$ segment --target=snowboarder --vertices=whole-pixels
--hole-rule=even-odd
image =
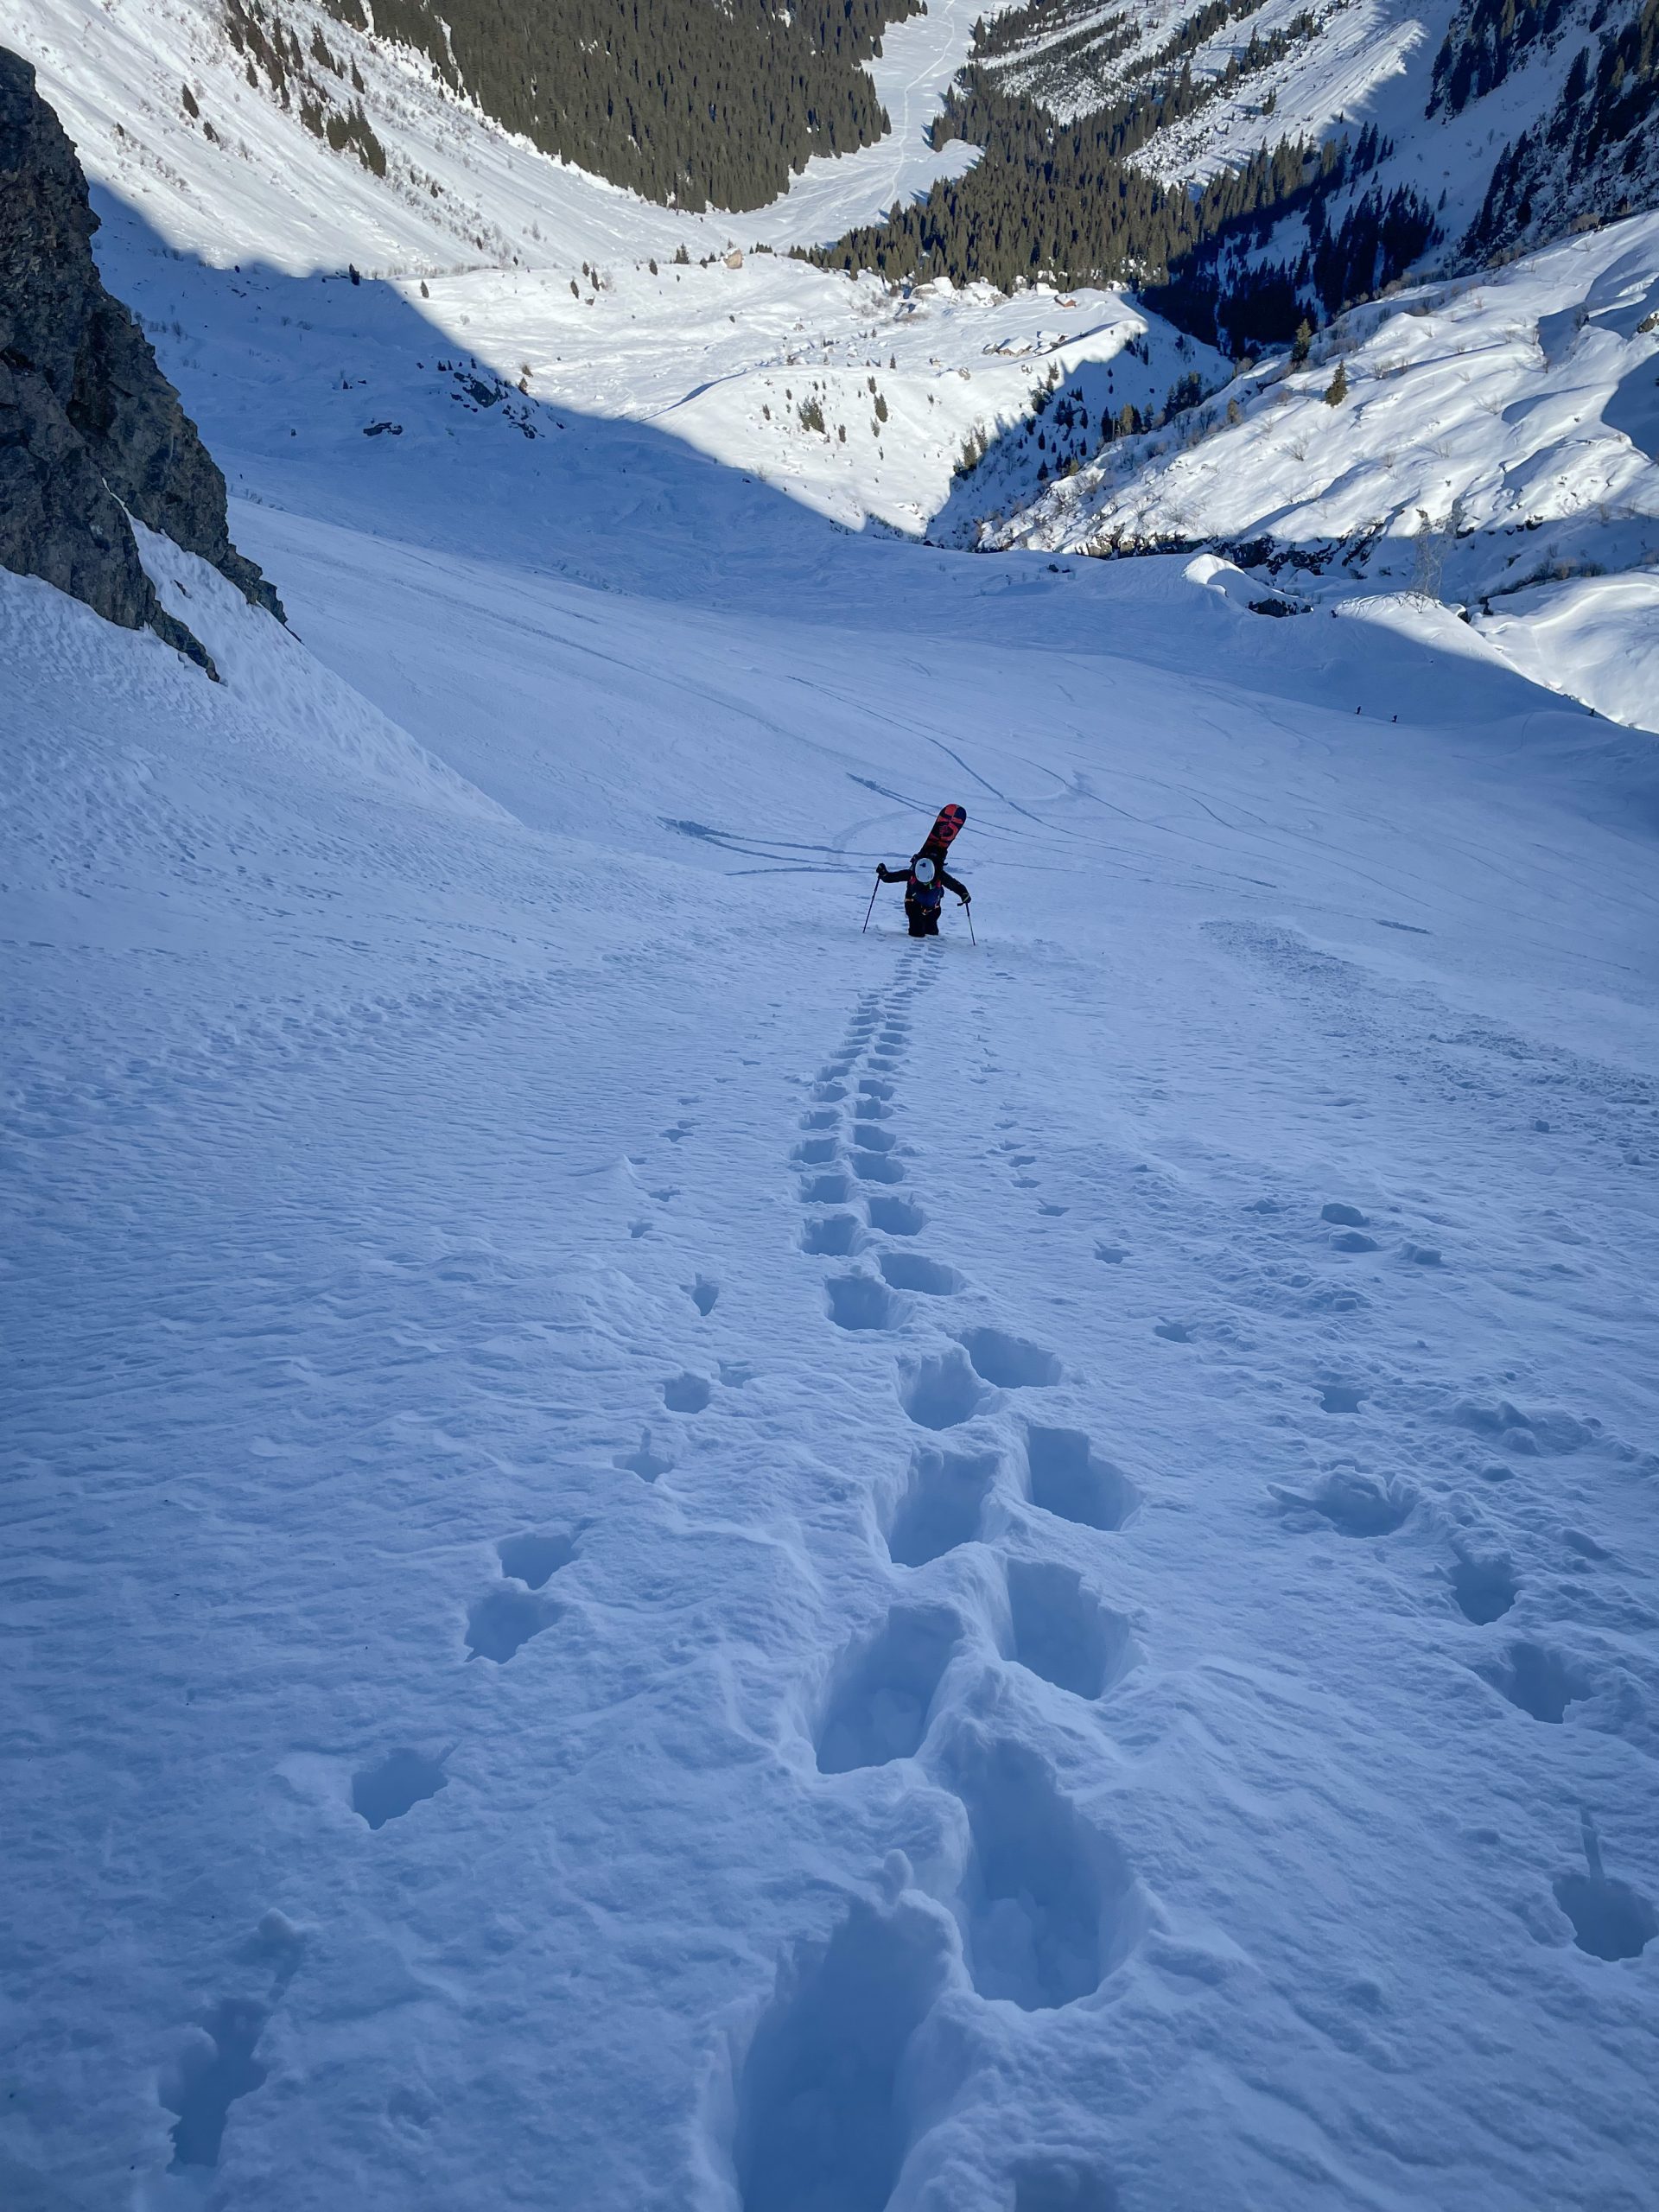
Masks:
[[[910,936],[917,938],[938,935],[944,891],[955,893],[965,909],[971,902],[966,886],[945,870],[945,852],[967,820],[965,810],[955,804],[943,808],[925,842],[905,868],[891,868],[879,862],[876,872],[879,882],[905,884],[905,910]]]

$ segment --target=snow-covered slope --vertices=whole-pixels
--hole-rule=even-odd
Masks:
[[[900,146],[866,175],[874,147],[825,178],[817,163],[774,212],[743,218],[677,216],[547,160],[448,98],[424,72],[293,0],[296,37],[318,28],[361,74],[363,108],[388,156],[385,177],[319,141],[297,118],[250,86],[216,12],[193,0],[134,0],[113,20],[90,0],[0,0],[0,32],[29,54],[103,195],[102,262],[115,287],[142,315],[169,374],[189,380],[213,325],[212,378],[249,380],[224,403],[251,439],[345,414],[350,432],[395,420],[418,443],[417,415],[454,421],[450,392],[415,364],[435,356],[486,368],[534,400],[607,417],[644,419],[856,526],[868,516],[916,534],[947,501],[963,452],[1025,416],[1051,374],[1112,360],[1138,340],[1116,376],[1124,396],[1151,410],[1193,365],[1194,348],[1116,294],[1039,292],[1011,302],[982,287],[953,297],[947,284],[908,296],[817,270],[778,250],[877,211],[919,159],[920,112],[955,17],[943,10],[908,78],[913,94]],[[334,311],[315,280],[352,268],[408,308],[406,315]],[[927,156],[916,180],[961,165],[960,147]],[[914,24],[894,33],[880,70],[901,67]],[[396,329],[391,356],[363,338]],[[1037,489],[1034,459],[1020,489]],[[325,395],[357,394],[342,410]],[[188,81],[199,116],[181,104]]]
[[[1208,543],[1261,569],[1255,599],[1315,608],[1361,590],[1414,594],[1464,606],[1480,636],[1531,676],[1628,723],[1659,729],[1659,218],[1649,215],[1580,238],[1489,276],[1422,289],[1351,313],[1323,335],[1301,368],[1278,359],[1152,435],[1123,440],[1012,522],[991,527],[990,542],[1051,550]],[[1332,401],[1339,366],[1346,395]]]
[[[1445,41],[1465,35],[1471,0],[1274,0],[1239,6],[1170,67],[1187,67],[1198,86],[1216,86],[1216,96],[1158,130],[1136,159],[1168,182],[1208,179],[1285,140],[1313,142],[1373,125],[1392,146],[1364,185],[1386,194],[1405,186],[1436,207],[1444,246],[1455,247],[1478,212],[1499,153],[1550,113],[1581,48],[1594,54],[1602,31],[1633,10],[1599,0],[1562,0],[1552,10],[1549,33],[1520,43],[1501,80],[1458,109],[1435,96],[1434,68]],[[999,82],[1029,92],[1062,116],[1121,97],[1141,86],[1190,23],[1204,20],[1190,0],[1152,0],[1138,9],[1053,10],[1053,23],[1004,52],[1005,26],[990,66]],[[1217,84],[1232,63],[1243,64],[1254,40],[1265,54],[1230,90]],[[1524,9],[1512,8],[1506,19],[1511,29]],[[1284,254],[1282,233],[1272,250]]]
[[[1622,789],[1605,726],[1558,712],[1491,663],[1348,621],[1313,664],[1178,565],[997,563],[851,538],[689,456],[664,480],[672,517],[596,590],[550,572],[582,537],[632,535],[594,502],[551,518],[550,563],[486,480],[435,481],[423,532],[378,503],[382,440],[340,464],[356,529],[250,506],[244,526],[313,647],[408,728],[357,706],[264,621],[178,563],[224,691],[40,587],[0,578],[11,779],[7,1438],[12,1465],[14,2017],[28,2020],[2,2130],[17,2205],[1639,2206],[1653,2141],[1644,2055],[1653,2028],[1654,1006],[1650,839],[1598,825]],[[978,946],[857,931],[870,867],[943,797],[968,805]]]
[[[1659,2139],[1649,2079],[1659,2013],[1659,1621],[1655,763],[1651,741],[1560,701],[1451,613],[1355,588],[1331,618],[1263,620],[1224,562],[951,553],[856,524],[941,515],[952,448],[1060,363],[1155,404],[1195,357],[1116,297],[895,296],[765,255],[700,265],[724,241],[552,168],[415,87],[384,180],[273,114],[231,165],[154,91],[202,18],[123,7],[34,18],[103,181],[105,270],[142,311],[232,486],[237,538],[282,589],[292,636],[162,542],[145,555],[220,667],[222,686],[36,583],[0,574],[3,1004],[0,1427],[7,1484],[0,1859],[8,1870],[0,2196],[23,2212],[475,2212],[553,2203],[593,2212],[1647,2211]],[[1573,283],[1521,266],[1567,412],[1573,361],[1604,424],[1637,420],[1630,304],[1607,237]],[[975,902],[918,944],[872,880],[950,798],[969,810],[954,858]],[[439,203],[397,183],[454,132]],[[469,181],[477,245],[430,211]]]

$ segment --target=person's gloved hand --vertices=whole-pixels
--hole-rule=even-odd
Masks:
[[[965,891],[960,894],[960,903],[965,907],[971,904],[970,894]]]

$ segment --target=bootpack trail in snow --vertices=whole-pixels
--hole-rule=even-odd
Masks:
[[[169,365],[235,490],[236,540],[278,582],[296,635],[147,535],[156,588],[213,653],[220,686],[33,581],[3,574],[4,1319],[7,1986],[19,2032],[0,2138],[6,2201],[43,2212],[454,2212],[557,2200],[604,2212],[1650,2211],[1659,2013],[1655,1296],[1659,1274],[1659,907],[1640,745],[1396,609],[1264,622],[1175,559],[1048,566],[855,536],[639,423],[456,403],[425,365],[462,347],[381,289],[185,261],[105,231],[149,324],[188,328]],[[987,947],[852,927],[853,881],[909,844],[946,773],[973,803],[973,871],[997,918]],[[371,366],[378,437],[345,412]]]

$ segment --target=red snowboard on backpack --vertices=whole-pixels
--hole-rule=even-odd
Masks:
[[[944,891],[954,892],[966,910],[971,898],[964,884],[947,872],[944,865],[946,851],[967,822],[966,810],[958,804],[948,804],[941,810],[931,831],[907,866],[893,868],[879,863],[876,871],[878,882],[905,884],[905,908],[909,933],[913,938],[937,936]]]

